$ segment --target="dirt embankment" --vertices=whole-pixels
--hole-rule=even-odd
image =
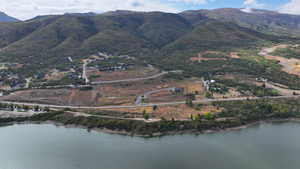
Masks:
[[[1,97],[0,100],[6,100],[24,102],[30,102],[46,104],[63,105],[70,105],[75,106],[88,105],[92,106],[96,105],[97,101],[98,101],[97,96],[98,98],[97,92],[91,91],[81,91],[78,89],[35,89],[33,90],[19,91],[6,96]]]
[[[290,74],[296,75],[300,77],[300,59],[297,59],[293,58],[289,59],[284,57],[278,56],[274,56],[270,54],[274,52],[278,49],[286,48],[290,46],[288,45],[276,45],[278,46],[269,47],[271,48],[266,48],[262,49],[259,55],[266,57],[265,58],[278,61],[281,66],[282,66],[282,70]]]

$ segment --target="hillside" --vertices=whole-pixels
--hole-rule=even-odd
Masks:
[[[19,20],[10,16],[9,16],[6,14],[0,11],[0,22],[15,22],[19,21]]]
[[[202,21],[200,25],[196,25],[193,30],[179,39],[166,46],[164,49],[175,51],[193,51],[195,52],[210,49],[218,49],[235,48],[244,47],[248,45],[256,45],[259,43],[268,42],[279,40],[279,37],[270,36],[265,34],[260,33],[248,28],[241,27],[233,23],[227,22],[222,22],[211,19],[207,19],[209,20]]]
[[[158,12],[115,11],[97,15],[92,13],[82,14],[72,14],[40,16],[24,22],[8,23],[0,23],[0,62],[19,63],[23,65],[21,72],[31,75],[37,71],[42,73],[54,68],[62,70],[70,69],[73,65],[68,58],[72,57],[76,64],[80,63],[80,60],[98,52],[103,52],[115,55],[129,55],[152,64],[156,64],[163,69],[176,69],[174,62],[178,64],[186,62],[188,58],[194,56],[199,52],[207,50],[227,50],[239,48],[254,48],[263,44],[290,40],[289,38],[276,35],[269,35],[252,28],[242,26],[238,23],[230,21],[221,21],[219,18],[213,19],[202,11],[189,11],[177,14]]]
[[[300,29],[300,16],[296,15],[284,14],[272,11],[264,10],[253,9],[249,10],[242,9],[228,8],[221,9],[209,10],[204,10],[186,11],[179,14],[194,24],[198,24],[202,20],[203,16],[221,21],[234,22],[240,26],[249,28],[258,31],[265,33],[279,35],[283,35],[299,37]]]
[[[46,57],[48,62],[66,59],[67,56],[77,57],[81,57],[98,52],[105,52],[113,54],[125,54],[136,55],[154,49],[159,48],[175,40],[193,28],[185,19],[177,15],[157,12],[153,13],[142,13],[126,15],[116,15],[112,16],[106,15],[90,16],[82,15],[82,16],[70,14],[59,16],[49,16],[39,17],[25,22],[13,23],[6,23],[0,24],[0,46],[2,49],[0,53],[0,58],[4,61],[20,61],[24,63],[32,62],[32,57],[38,63],[43,61]]]

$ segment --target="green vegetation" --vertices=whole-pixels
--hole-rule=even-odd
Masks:
[[[186,97],[186,105],[190,107],[193,107],[193,100],[195,100],[195,94],[187,94]]]
[[[163,118],[158,122],[146,123],[142,121],[126,120],[120,120],[107,118],[95,117],[73,116],[72,114],[64,112],[52,112],[31,116],[33,117],[13,118],[0,118],[0,125],[15,122],[22,122],[26,121],[31,122],[37,122],[52,121],[64,124],[65,125],[75,125],[84,126],[90,129],[96,128],[103,129],[103,128],[116,131],[125,131],[133,135],[153,136],[157,134],[165,134],[170,132],[191,131],[200,132],[206,130],[220,130],[228,128],[235,127],[263,120],[285,119],[292,118],[300,118],[300,99],[277,99],[275,100],[265,99],[259,100],[247,100],[243,101],[217,102],[213,103],[214,106],[223,108],[223,111],[217,114],[208,113],[203,115],[192,115],[190,121],[177,121],[173,119],[170,122]],[[143,118],[148,119],[150,115],[145,113]]]
[[[240,26],[245,27],[261,32],[268,34],[275,35],[284,35],[288,36],[299,37],[299,26],[300,20],[299,16],[292,15],[288,15],[272,11],[256,9],[252,9],[253,13],[244,12],[239,9],[231,8],[222,8],[220,9],[209,10],[187,11],[180,14],[184,17],[189,20],[194,24],[201,24],[202,18],[208,17],[220,21],[225,21],[235,23]]]
[[[299,49],[297,50],[293,48],[278,48],[280,49],[276,49],[276,51],[272,53],[272,55],[277,56],[281,56],[289,59],[293,58],[300,59],[300,51]]]
[[[69,14],[58,16],[48,16],[33,18],[30,22],[4,23],[0,23],[0,32],[4,32],[0,36],[0,48],[7,48],[0,51],[0,61],[5,62],[16,62],[24,64],[26,69],[33,74],[38,70],[40,71],[51,68],[69,68],[73,65],[68,59],[70,56],[76,62],[83,58],[85,58],[89,55],[100,52],[104,52],[115,55],[126,55],[139,56],[144,53],[157,49],[176,39],[192,29],[191,25],[181,17],[175,14],[161,13],[157,11],[152,13],[134,13],[125,16],[121,15],[113,15],[81,16]]]
[[[111,67],[116,66],[121,63],[123,64],[130,65],[135,65],[137,62],[135,60],[131,59],[122,58],[115,56],[114,58],[112,55],[112,57],[103,61],[104,60],[100,60],[92,62],[89,64],[88,65],[88,66],[92,66],[107,67]]]
[[[213,93],[211,92],[206,92],[205,95],[206,98],[213,98]]]
[[[68,76],[64,76],[62,79],[58,80],[53,80],[49,81],[46,83],[44,83],[44,86],[52,86],[67,85],[73,84],[76,85],[84,85],[85,83],[85,81],[84,80],[77,77]]]
[[[250,75],[259,78],[264,78],[270,81],[288,86],[292,89],[300,89],[300,79],[298,76],[289,74],[281,70],[281,68],[279,65],[275,66],[271,62],[267,64],[261,63],[251,59],[234,59],[224,60],[204,61],[200,63],[195,63],[191,64],[190,62],[183,62],[180,55],[178,56],[174,56],[174,58],[170,58],[164,62],[156,62],[154,65],[159,67],[163,69],[177,69],[184,70],[184,74],[188,76],[200,77],[204,77],[207,79],[213,79],[217,75],[231,74]],[[172,67],[166,62],[171,62]]]
[[[96,79],[101,77],[101,75],[92,75],[88,77],[91,79]]]
[[[167,74],[167,79],[181,80],[188,77],[213,77],[217,75],[235,73],[265,78],[273,82],[282,84],[294,89],[300,89],[300,78],[282,71],[278,63],[257,55],[259,49],[263,46],[291,42],[296,43],[300,40],[291,36],[287,36],[287,32],[279,32],[289,30],[295,36],[294,31],[298,30],[289,23],[283,22],[280,14],[271,17],[267,14],[260,14],[265,17],[242,13],[239,9],[223,9],[208,11],[190,11],[177,14],[173,14],[158,12],[129,12],[125,15],[121,12],[115,12],[97,15],[75,15],[71,14],[52,16],[37,17],[27,22],[9,23],[0,23],[0,48],[6,49],[0,51],[0,62],[19,63],[24,66],[10,71],[18,75],[24,85],[24,78],[33,77],[33,86],[48,85],[84,84],[83,80],[78,78],[81,72],[82,66],[81,60],[91,55],[103,52],[115,56],[128,55],[136,59],[127,59],[113,56],[105,61],[93,62],[88,66],[114,66],[121,62],[125,64],[144,65],[150,64],[165,71],[172,70],[184,70],[183,74]],[[63,71],[74,69],[75,73],[68,75],[61,80],[44,83],[43,77],[53,68]],[[207,51],[216,51],[220,54],[206,54],[202,57],[211,58],[226,58],[226,60],[214,60],[191,63],[190,58]],[[255,88],[254,95],[263,95],[274,92]],[[229,58],[228,54],[237,51],[241,53],[241,58]],[[296,16],[284,15],[289,19],[293,18],[293,23],[300,23],[300,18]],[[252,19],[253,23],[246,23],[239,17]],[[286,52],[289,57],[296,55],[290,51]],[[278,22],[283,26],[283,30],[279,31]],[[226,88],[221,88],[218,92],[226,91]],[[265,24],[271,21],[275,24]],[[74,62],[69,60],[70,56]],[[98,77],[93,75],[92,79]]]
[[[163,79],[170,80],[176,80],[180,81],[181,80],[185,80],[183,79],[190,77],[186,74],[176,73],[169,73],[163,77],[165,78]]]
[[[231,87],[235,88],[241,93],[246,95],[251,94],[258,97],[271,96],[279,96],[279,94],[276,90],[268,88],[267,89],[264,85],[262,86],[258,86],[248,83],[249,84],[239,82],[235,80],[218,80],[218,82],[212,85],[210,90],[212,90],[212,92],[225,93],[227,92],[229,87]]]
[[[148,112],[147,114],[144,110],[143,114],[143,118],[146,120],[149,120],[150,116]]]
[[[202,56],[202,57],[207,58],[226,58],[228,57],[224,54],[219,53],[221,54],[219,54],[215,53],[217,54],[212,53],[208,53],[203,55]]]
[[[178,69],[173,63],[180,64],[190,57],[201,51],[212,50],[228,51],[234,48],[252,48],[266,43],[279,42],[294,39],[271,35],[266,35],[248,28],[239,27],[237,24],[199,17],[200,18],[194,18],[202,24],[194,24],[194,21],[182,14],[173,14],[158,12],[143,13],[138,12],[134,12],[124,15],[116,13],[112,14],[106,14],[93,16],[68,14],[59,16],[47,16],[34,18],[29,22],[7,23],[0,23],[0,32],[4,32],[0,35],[0,48],[6,48],[0,51],[0,62],[17,62],[25,65],[19,73],[28,76],[36,75],[37,72],[42,73],[46,73],[50,69],[56,68],[60,70],[65,69],[69,69],[78,64],[80,60],[90,55],[100,52],[105,52],[115,56],[124,55],[129,55],[137,58],[137,60],[146,60],[150,63],[156,63],[160,62],[164,69]],[[68,57],[72,57],[73,63],[69,61]]]
[[[290,118],[299,118],[300,116],[300,108],[299,103],[300,103],[299,99],[276,100],[272,100],[264,99],[266,100],[246,101],[226,102],[222,102],[216,103],[213,105],[223,107],[226,109],[221,113],[220,112],[219,117],[234,117],[239,118],[240,121],[245,124],[251,122],[259,120],[273,119]]]

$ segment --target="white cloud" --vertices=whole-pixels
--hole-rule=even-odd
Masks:
[[[257,4],[257,1],[255,0],[245,0],[244,3],[244,5],[253,5]]]
[[[69,13],[74,13],[79,12],[77,13],[92,12],[102,12],[121,9],[125,10],[148,11],[156,11],[175,12],[179,12],[176,8],[171,6],[170,3],[164,3],[160,0],[1,0],[0,10],[12,16],[16,17],[20,19],[28,19],[38,15],[58,14]],[[182,0],[188,2],[199,2],[203,0]]]
[[[300,14],[300,0],[291,0],[291,1],[281,7],[280,7],[279,11],[283,13],[298,14]]]
[[[260,8],[264,6],[264,4],[260,3],[256,0],[244,0],[244,3],[243,3],[245,7],[250,8]]]

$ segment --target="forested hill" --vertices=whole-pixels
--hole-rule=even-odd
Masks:
[[[175,14],[159,12],[145,12],[117,11],[105,13],[97,15],[92,13],[84,14],[68,14],[62,15],[40,16],[26,21],[20,22],[0,23],[0,61],[5,62],[18,62],[27,65],[45,68],[61,64],[68,61],[68,57],[78,58],[79,59],[98,52],[106,52],[112,54],[132,55],[136,57],[151,56],[157,55],[168,58],[180,54],[194,54],[202,50],[217,49],[240,48],[258,45],[262,43],[271,42],[277,42],[289,40],[286,33],[278,31],[272,33],[274,27],[265,27],[260,23],[255,27],[255,23],[249,24],[245,24],[247,18],[251,15],[254,19],[259,15],[266,17],[270,22],[284,25],[277,21],[284,16],[278,14],[267,17],[272,14],[261,12],[253,12],[255,13],[243,12],[238,9],[222,9],[215,11],[187,11],[179,14]],[[300,16],[288,15],[283,15],[292,18],[290,26],[287,23],[283,29],[290,29],[292,33]],[[223,19],[219,16],[227,17],[222,14],[232,10],[237,12],[241,18],[237,19]],[[229,16],[236,16],[230,13]]]
[[[245,27],[268,34],[283,35],[299,37],[300,29],[300,15],[293,15],[280,13],[273,11],[254,9],[247,9],[225,8],[220,9],[208,10],[202,10],[186,11],[179,14],[194,24],[201,23],[202,17],[206,17],[214,19],[221,21],[233,22],[240,26]]]

